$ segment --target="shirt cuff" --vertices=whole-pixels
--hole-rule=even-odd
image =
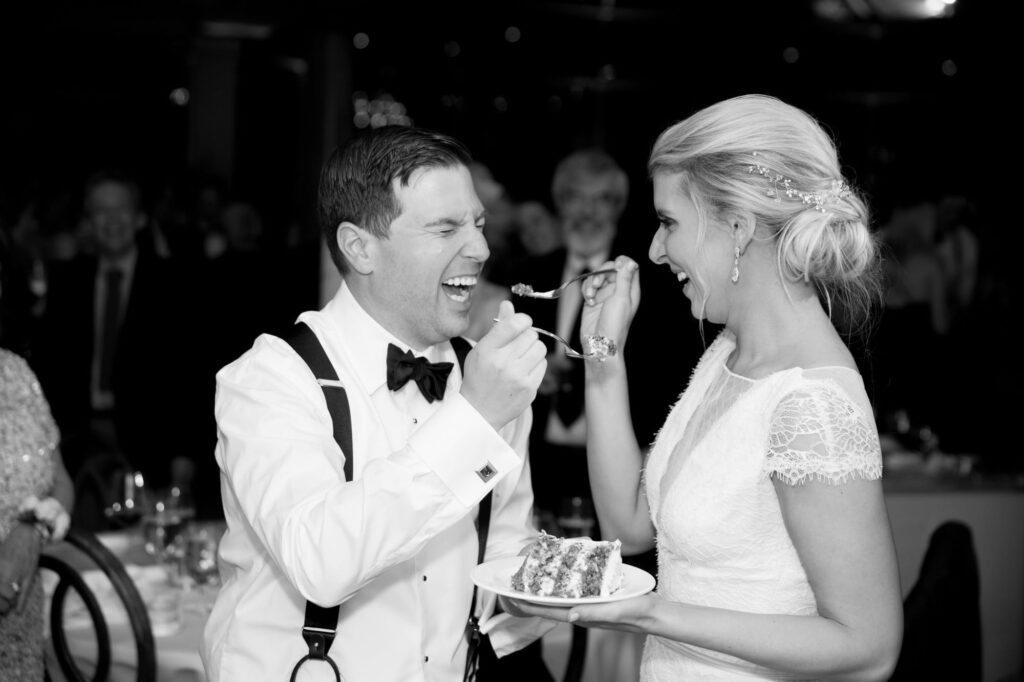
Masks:
[[[445,404],[412,435],[408,442],[410,449],[435,472],[461,504],[468,508],[476,504],[506,475],[520,466],[522,461],[515,451],[465,399],[460,393],[445,399]]]

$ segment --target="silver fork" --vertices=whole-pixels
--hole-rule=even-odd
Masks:
[[[563,350],[566,356],[579,359],[594,359],[599,357],[597,353],[591,354],[581,353],[572,348],[568,341],[554,333],[538,327],[530,327],[537,333],[551,338],[558,342],[563,346]],[[615,354],[614,344],[612,344],[611,356]],[[494,322],[498,322],[499,318],[492,318]]]
[[[541,299],[555,299],[561,296],[568,287],[575,282],[594,275],[607,274],[616,272],[615,268],[605,268],[579,275],[565,282],[558,287],[549,291],[538,292],[534,291],[531,285],[521,283],[513,285],[511,289],[513,294],[523,296]]]
[[[537,327],[532,327],[533,330],[538,333],[549,337],[562,344],[565,355],[572,358],[585,359],[594,357],[593,355],[580,353],[572,348],[568,341],[556,334]]]

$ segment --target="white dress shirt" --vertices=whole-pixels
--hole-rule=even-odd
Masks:
[[[301,635],[306,599],[327,606],[342,602],[338,634],[330,653],[348,682],[461,680],[466,656],[465,625],[473,592],[469,574],[477,560],[477,534],[474,524],[478,503],[493,488],[493,505],[485,561],[515,555],[537,536],[532,524],[532,492],[526,454],[530,409],[497,433],[459,393],[462,379],[453,349],[448,341],[420,352],[432,362],[453,361],[444,400],[428,404],[412,381],[395,393],[386,388],[387,343],[409,348],[371,319],[343,283],[335,297],[320,311],[304,313],[298,318],[314,329],[346,388],[352,419],[355,481],[344,482],[342,453],[333,438],[332,422],[321,390],[303,360],[280,338],[262,334],[249,351],[218,373],[215,411],[218,425],[217,455],[227,526],[218,555],[224,583],[205,629],[201,653],[210,681],[287,680],[295,663],[309,651]],[[522,647],[552,627],[535,619],[498,618],[490,635],[499,656]],[[334,680],[326,663],[314,661],[303,664],[299,680]],[[476,472],[489,463],[498,473],[486,482]]]

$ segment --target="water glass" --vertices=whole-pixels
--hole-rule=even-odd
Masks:
[[[560,513],[558,519],[558,524],[565,537],[591,537],[596,524],[593,507],[590,500],[579,496],[573,496],[562,501]]]

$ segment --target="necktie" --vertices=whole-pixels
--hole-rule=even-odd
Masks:
[[[584,368],[583,361],[571,359],[570,369],[563,377],[559,392],[555,401],[555,410],[561,422],[567,427],[571,426],[579,417],[583,410],[584,402]],[[568,339],[574,345],[579,343],[581,328],[582,304],[575,314],[573,329]],[[578,274],[585,274],[590,272],[590,268],[585,266]]]
[[[389,344],[387,354],[387,385],[390,390],[395,391],[400,389],[410,380],[415,381],[421,392],[429,403],[443,398],[445,392],[447,380],[453,366],[452,362],[430,363],[426,358],[414,356],[411,351],[402,351],[393,344]]]
[[[106,290],[103,315],[103,325],[101,341],[101,347],[99,387],[102,391],[111,391],[113,384],[113,369],[120,317],[121,299],[121,282],[124,274],[120,269],[114,268],[107,271],[105,278]]]

